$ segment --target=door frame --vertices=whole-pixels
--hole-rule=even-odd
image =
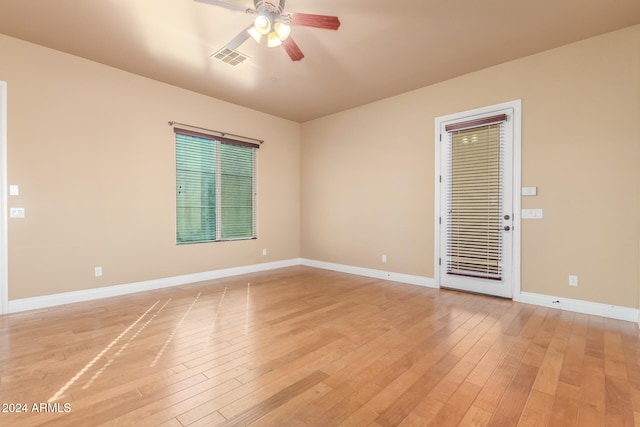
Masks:
[[[8,313],[8,228],[7,215],[8,211],[7,182],[7,83],[0,80],[0,207],[1,205],[0,214],[0,315]]]
[[[519,302],[521,298],[520,268],[521,264],[521,153],[521,119],[522,101],[518,99],[512,101],[455,113],[435,118],[434,140],[435,152],[435,167],[434,234],[434,281],[437,288],[441,287],[441,279],[439,260],[445,256],[441,252],[442,239],[447,237],[441,235],[441,227],[439,218],[441,217],[441,191],[440,177],[442,173],[441,156],[442,152],[440,133],[442,123],[452,121],[465,121],[473,116],[484,115],[489,115],[493,112],[500,110],[513,109],[513,157],[512,186],[513,210],[514,214],[512,236],[512,299]]]

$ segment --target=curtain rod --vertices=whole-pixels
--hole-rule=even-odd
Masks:
[[[192,125],[182,123],[173,121],[169,121],[168,124],[170,126],[178,125],[183,126],[190,127],[190,128],[202,130],[219,134],[219,136],[224,137],[228,137],[228,136],[240,138],[257,142],[260,144],[264,144],[264,140],[244,136],[221,131],[204,128]]]

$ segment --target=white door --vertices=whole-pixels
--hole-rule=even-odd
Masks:
[[[6,111],[7,105],[7,87],[6,82],[0,81],[0,314],[4,314],[8,312],[8,274],[7,270],[8,266],[7,225],[7,163],[6,157],[7,151],[6,129],[7,123],[7,115]]]
[[[436,119],[439,161],[437,231],[439,241],[436,249],[439,286],[449,288],[509,298],[513,297],[516,286],[516,275],[519,270],[519,250],[514,251],[514,241],[519,242],[519,219],[516,215],[520,205],[514,181],[519,182],[519,165],[514,169],[514,149],[519,143],[520,101],[452,115]]]

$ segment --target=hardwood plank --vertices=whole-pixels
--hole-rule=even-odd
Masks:
[[[558,380],[568,384],[580,386],[583,367],[583,362],[586,344],[586,340],[584,336],[571,334],[569,338],[563,355],[562,366]]]
[[[600,407],[584,402],[580,402],[578,410],[578,414],[577,425],[581,426],[590,427],[595,427],[606,426],[605,421],[605,414],[604,407]]]
[[[517,425],[520,427],[540,427],[547,426],[550,418],[554,401],[554,395],[533,389],[530,394]]]
[[[181,423],[175,418],[172,418],[162,423],[157,426],[158,427],[183,427]]]
[[[244,410],[240,413],[230,418],[225,422],[220,425],[226,427],[235,426],[246,426],[263,417],[276,408],[277,408],[311,388],[318,384],[327,377],[327,374],[317,371],[310,375],[294,383],[248,409]],[[224,408],[221,412],[224,416]]]
[[[397,427],[422,427],[430,424],[426,419],[414,412],[411,412],[408,416],[404,418],[402,422]],[[374,423],[379,426],[382,427],[379,423]]]
[[[523,409],[531,392],[538,370],[537,368],[525,364],[521,364],[511,383],[504,394],[488,425],[493,426],[516,425],[521,415]]]
[[[330,418],[337,424],[341,422],[350,416],[352,412],[356,411],[367,401],[380,392],[381,388],[379,385],[363,380],[361,376],[355,376],[353,382],[335,387],[323,396],[317,399],[298,411],[295,418],[304,424],[311,424],[319,419]]]
[[[487,426],[489,422],[491,417],[491,413],[472,405],[467,411],[464,415],[463,419],[459,422],[459,427],[482,427]]]
[[[511,347],[508,352],[492,372],[486,382],[480,385],[484,386],[476,398],[474,405],[491,413],[495,411],[505,391],[518,371],[521,361],[525,354],[528,343],[521,341],[517,341]]]
[[[292,398],[292,399],[271,411],[254,423],[254,425],[275,426],[285,425],[292,426],[297,424],[302,425],[302,423],[298,423],[294,421],[296,416],[299,411],[310,403],[331,391],[332,388],[321,382]]]
[[[339,427],[353,427],[368,426],[375,427],[373,426],[382,427],[374,421],[380,415],[369,406],[366,405],[361,407],[353,413],[346,419],[339,424]],[[312,423],[306,425],[313,425]]]
[[[547,394],[554,395],[558,384],[563,361],[566,344],[563,340],[552,339],[548,349],[538,371],[533,387],[534,389]]]
[[[582,388],[574,385],[565,383],[560,381],[557,385],[555,392],[556,395],[560,395],[576,400],[582,400]]]
[[[240,383],[234,379],[207,389],[197,386],[170,395],[166,397],[155,400],[143,406],[139,406],[138,402],[132,401],[131,403],[133,407],[125,408],[126,414],[108,420],[104,420],[105,425],[137,425],[143,423],[147,423],[150,425],[167,421],[171,418],[178,417],[185,412],[211,401],[216,398],[221,399],[228,395],[231,391],[236,390],[240,387]]]
[[[555,398],[548,425],[550,427],[577,426],[579,406],[580,406],[580,402],[576,400],[564,396],[558,395]]]
[[[605,331],[604,336],[605,373],[608,376],[615,376],[627,380],[628,378],[624,352],[621,335],[617,329],[617,323],[615,323],[616,329],[615,331],[609,330]]]
[[[378,401],[385,400],[389,397],[396,395],[399,397],[390,405],[378,405],[379,409],[388,406],[382,411],[380,411],[380,415],[375,421],[382,426],[396,426],[417,406],[427,392],[432,389],[457,362],[456,358],[446,355],[433,365],[410,386],[397,395],[397,391],[403,386],[395,387],[402,382],[395,382],[377,396]],[[388,393],[387,390],[393,390]]]
[[[604,323],[602,318],[595,316],[589,316],[588,321],[588,325],[586,338],[587,340],[586,344],[585,355],[600,359],[604,359]]]
[[[584,367],[583,367],[581,387],[582,389],[581,400],[594,406],[605,408],[605,383],[604,362],[602,359],[594,358],[590,356],[586,356],[584,359]]]
[[[629,390],[629,384],[622,379],[615,376],[605,375],[605,390],[606,394],[605,403],[605,422],[609,425],[634,426],[634,413]]]
[[[216,426],[221,424],[227,421],[226,418],[221,415],[218,411],[213,411],[215,412],[211,412],[195,421],[187,425],[190,427],[207,427]],[[179,425],[182,426],[184,425],[178,421]]]
[[[430,421],[433,425],[445,427],[449,426],[454,427],[460,423],[471,406],[474,400],[481,389],[478,385],[468,382],[464,382],[452,395],[450,398],[437,413],[435,417]]]

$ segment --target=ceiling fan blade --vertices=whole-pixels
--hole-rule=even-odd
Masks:
[[[249,37],[248,29],[249,29],[254,25],[250,25],[250,26],[241,31],[240,33],[228,42],[224,47],[230,49],[234,50],[247,40]]]
[[[208,4],[221,7],[232,10],[239,11],[246,13],[257,13],[254,9],[243,6],[230,2],[222,0],[194,0],[194,1]]]
[[[291,24],[296,25],[312,27],[326,29],[336,30],[340,27],[340,22],[337,16],[318,15],[314,14],[298,13],[291,13],[287,14]]]
[[[290,57],[292,61],[299,61],[303,59],[304,55],[298,46],[292,38],[289,37],[283,41],[283,47],[287,53]]]

